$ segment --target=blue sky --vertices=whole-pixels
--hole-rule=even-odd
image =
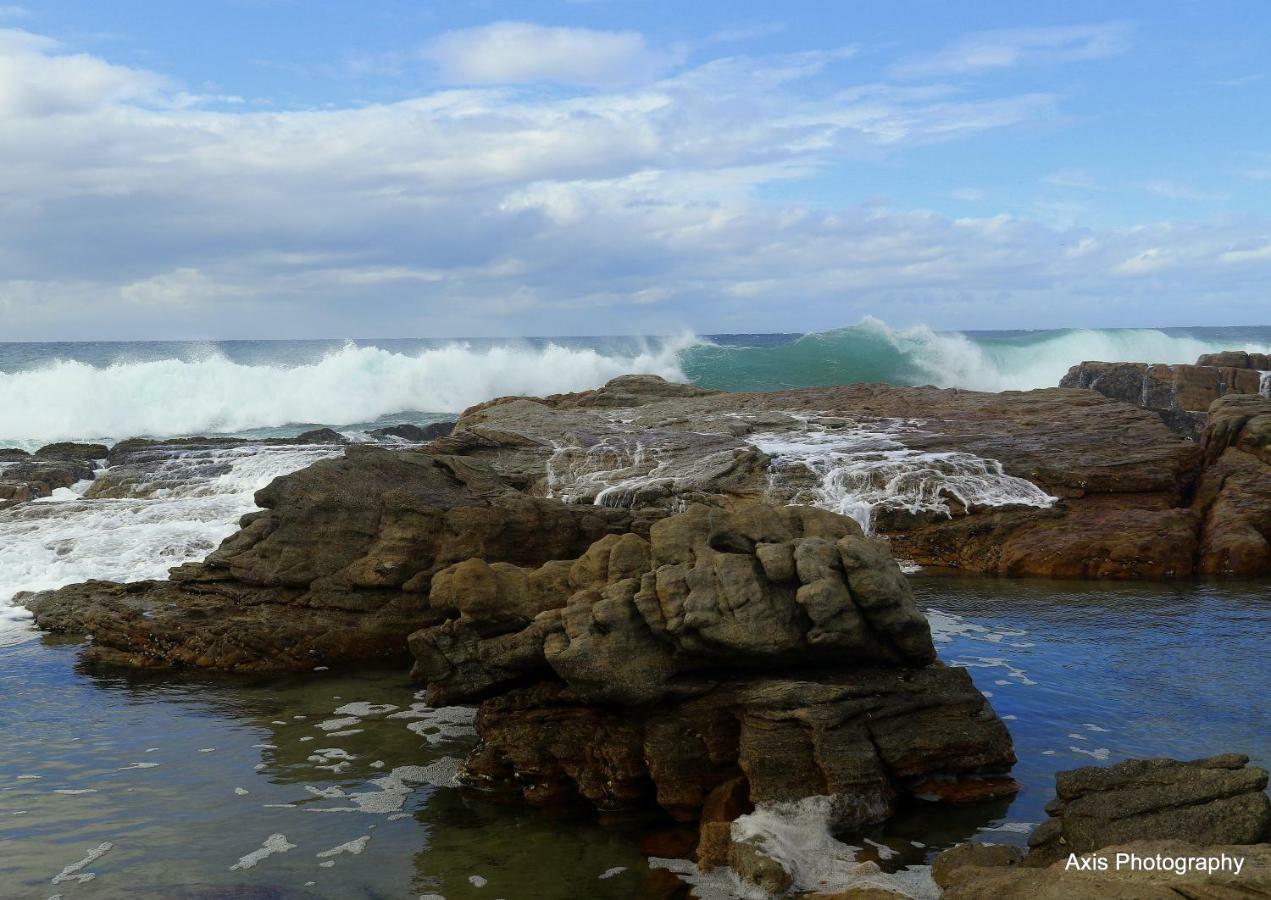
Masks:
[[[0,5],[0,339],[424,336],[818,330],[854,323],[864,315],[943,328],[1268,324],[1271,297],[1271,5],[1262,2],[1074,3],[940,2],[842,3],[486,2],[57,2]]]

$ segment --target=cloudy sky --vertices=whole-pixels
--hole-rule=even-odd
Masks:
[[[1038,4],[896,0],[887,3],[616,0],[565,3],[233,0],[35,1],[0,7],[0,339],[355,337],[797,331],[840,327],[872,314],[894,325],[977,328],[1271,323],[1271,4],[1256,0]]]

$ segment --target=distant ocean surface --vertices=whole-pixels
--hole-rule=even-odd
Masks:
[[[861,382],[921,384],[995,391],[1054,386],[1071,365],[1084,360],[1192,363],[1200,353],[1232,348],[1271,353],[1271,327],[940,332],[924,327],[896,329],[870,318],[853,327],[812,334],[760,334],[654,337],[433,340],[428,339],[172,342],[0,343],[0,445],[32,449],[54,440],[117,440],[134,436],[163,437],[200,434],[283,436],[321,425],[352,433],[389,422],[425,422],[452,416],[471,404],[506,394],[538,395],[593,388],[618,375],[639,371],[725,390],[757,390]]]

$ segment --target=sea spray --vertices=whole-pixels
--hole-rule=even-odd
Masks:
[[[989,391],[1054,387],[1071,366],[1086,360],[1194,363],[1199,354],[1232,349],[1271,353],[1271,328],[1195,329],[1101,329],[999,332],[941,332],[925,326],[895,328],[869,316],[852,327],[804,335],[717,335],[712,338],[568,338],[508,341],[255,342],[136,344],[0,344],[0,446],[36,447],[55,440],[254,432],[300,424],[341,428],[409,414],[455,414],[470,405],[504,395],[539,395],[595,388],[619,374],[646,373],[724,390],[767,390],[855,383],[927,384]]]
[[[475,403],[508,394],[541,395],[594,388],[621,374],[646,373],[683,381],[678,355],[694,338],[646,341],[644,349],[609,351],[551,343],[541,347],[513,344],[477,348],[462,342],[406,353],[349,343],[314,362],[297,365],[237,362],[216,353],[193,359],[165,359],[97,366],[79,360],[56,359],[36,368],[0,374],[0,444],[90,437],[116,439],[132,437],[232,433],[290,423],[338,425],[368,421],[401,410],[456,413]]]
[[[688,347],[680,354],[683,370],[695,384],[726,390],[764,390],[855,383],[927,384],[987,391],[1022,390],[1056,386],[1070,367],[1085,360],[1134,361],[1171,364],[1195,363],[1199,354],[1229,349],[1268,352],[1271,348],[1271,328],[1170,330],[1146,329],[1084,329],[1002,332],[940,332],[923,325],[896,329],[871,316],[854,326],[779,340],[760,335],[717,340]]]
[[[202,558],[236,529],[240,516],[256,508],[252,495],[275,478],[339,452],[329,447],[242,447],[200,452],[188,460],[189,479],[181,483],[172,471],[182,469],[183,457],[177,456],[156,476],[165,486],[152,495],[113,499],[82,499],[67,490],[65,499],[23,504],[0,511],[0,647],[30,636],[29,614],[11,601],[17,591],[50,589],[94,578],[124,582],[166,577],[169,568]],[[210,469],[222,474],[200,477],[196,473]]]

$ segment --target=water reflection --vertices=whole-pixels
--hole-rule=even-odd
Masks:
[[[401,670],[243,681],[163,673],[129,673],[80,667],[76,642],[51,637],[0,650],[0,722],[7,744],[0,758],[0,882],[5,898],[90,897],[483,897],[671,897],[686,893],[675,875],[648,868],[641,846],[670,823],[657,815],[602,821],[585,809],[549,814],[446,788],[447,761],[463,757],[473,739],[461,716],[434,716]],[[922,862],[940,848],[971,837],[1017,843],[1042,816],[1057,770],[1133,756],[1195,757],[1226,751],[1247,752],[1264,765],[1271,762],[1271,704],[1264,690],[1267,598],[1261,585],[1110,585],[917,577],[914,587],[932,614],[943,660],[966,667],[1011,728],[1020,760],[1014,773],[1024,788],[1017,798],[955,810],[918,804],[880,828],[839,836],[890,868]],[[278,834],[293,848],[263,856],[253,866],[230,869]],[[59,886],[50,880],[105,842],[114,845]]]

